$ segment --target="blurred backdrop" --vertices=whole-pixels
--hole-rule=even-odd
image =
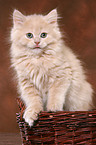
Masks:
[[[55,8],[57,8],[57,9],[59,13],[62,18],[59,23],[60,23],[60,27],[62,32],[64,32],[66,36],[65,40],[68,46],[70,46],[73,50],[83,62],[84,67],[87,71],[88,80],[93,86],[94,90],[96,90],[96,37],[96,0],[0,0],[0,132],[19,132],[18,126],[16,122],[16,112],[20,111],[19,110],[18,107],[16,103],[16,97],[18,96],[16,88],[16,85],[13,76],[13,72],[11,68],[10,67],[10,57],[9,52],[10,46],[9,39],[10,33],[10,29],[12,25],[12,18],[11,20],[12,13],[15,8],[21,11],[22,13],[27,14],[39,13],[46,14],[51,10]]]

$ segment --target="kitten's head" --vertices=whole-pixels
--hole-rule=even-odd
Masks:
[[[36,55],[40,54],[45,52],[46,53],[53,51],[56,51],[54,47],[56,47],[56,45],[59,41],[61,37],[61,34],[58,27],[57,18],[57,10],[55,9],[48,14],[44,16],[42,15],[35,15],[37,14],[26,16],[22,14],[22,13],[17,10],[14,10],[13,15],[13,27],[11,33],[11,41],[18,47],[20,51],[24,51],[24,53],[28,53]]]

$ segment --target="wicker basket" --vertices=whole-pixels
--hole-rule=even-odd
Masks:
[[[35,123],[33,127],[30,128],[27,123],[26,124],[24,120],[22,117],[25,107],[21,100],[19,99],[18,98],[18,102],[20,109],[20,113],[17,113],[17,122],[18,122],[21,134],[22,141],[22,145],[67,145],[96,145],[96,110],[92,111],[78,111],[74,112],[62,111],[54,113],[45,112],[41,112],[38,119]]]

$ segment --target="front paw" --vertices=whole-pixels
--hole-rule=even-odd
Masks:
[[[43,109],[39,109],[37,110],[30,107],[31,108],[26,108],[25,112],[24,113],[23,118],[26,120],[24,121],[28,123],[30,127],[33,126],[34,122],[34,121],[38,119],[38,115],[42,110]]]
[[[62,104],[55,103],[51,103],[47,105],[47,111],[51,111],[54,112],[59,111],[63,111],[63,107]]]

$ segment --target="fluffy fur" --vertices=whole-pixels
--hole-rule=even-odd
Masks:
[[[34,121],[38,118],[38,113],[43,110],[52,111],[58,111],[67,110],[71,111],[80,110],[88,110],[92,109],[92,93],[93,91],[91,85],[87,81],[82,67],[80,62],[71,50],[65,44],[62,39],[62,36],[58,26],[57,20],[58,18],[56,9],[55,9],[45,16],[41,15],[35,15],[37,14],[26,16],[17,10],[14,10],[13,17],[13,27],[11,31],[11,40],[12,44],[11,49],[11,59],[12,65],[16,71],[18,82],[18,89],[21,97],[26,105],[26,109],[23,116],[26,122],[28,122],[31,127]],[[34,37],[30,38],[27,37],[26,33],[32,33]],[[44,38],[40,37],[44,31],[48,35]]]

